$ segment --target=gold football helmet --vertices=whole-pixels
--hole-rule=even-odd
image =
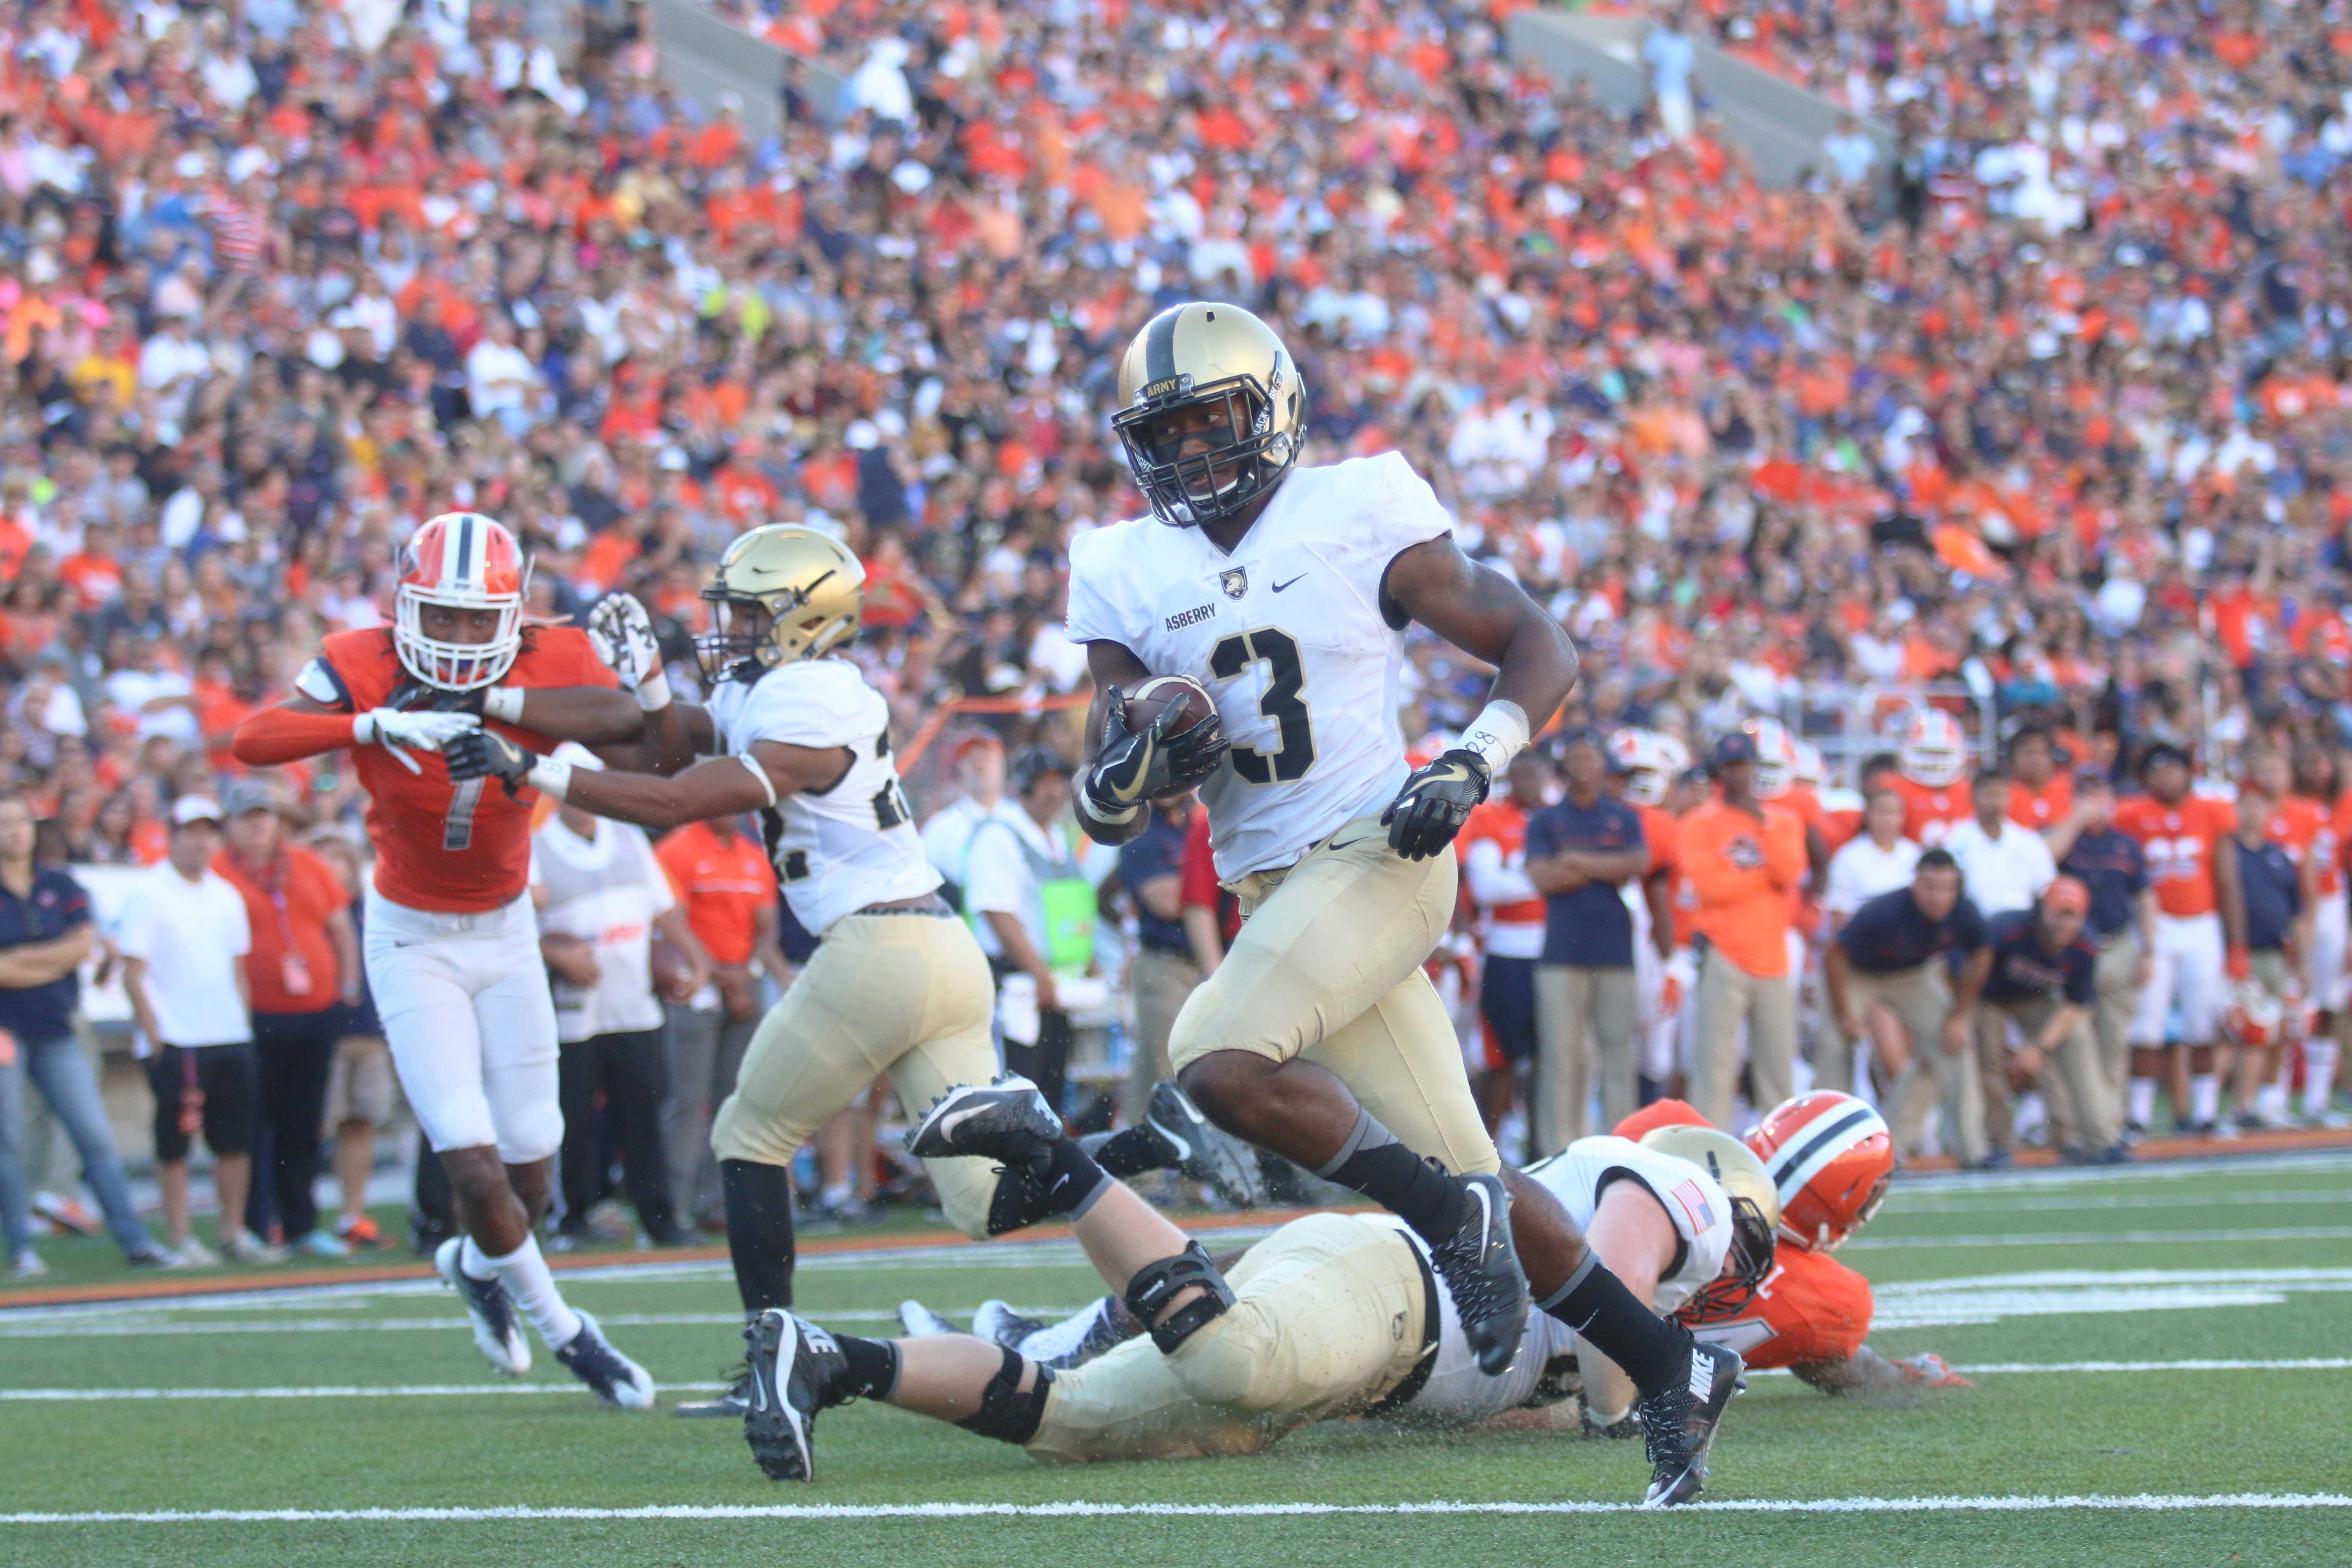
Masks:
[[[783,663],[817,657],[848,641],[860,628],[866,573],[856,554],[838,540],[810,528],[768,524],[742,533],[730,545],[702,596],[714,606],[713,630],[697,639],[697,653],[707,683],[741,671],[751,677]]]
[[[1176,526],[1192,526],[1229,517],[1275,487],[1296,460],[1303,444],[1307,398],[1297,368],[1279,337],[1258,317],[1234,305],[1194,300],[1160,312],[1134,338],[1121,360],[1118,379],[1119,408],[1113,419],[1138,483],[1160,521]]]
[[[1777,1188],[1759,1158],[1743,1142],[1710,1128],[1682,1125],[1656,1129],[1640,1140],[1644,1147],[1698,1165],[1717,1181],[1730,1202],[1734,1237],[1730,1248],[1731,1268],[1703,1286],[1691,1303],[1701,1319],[1735,1311],[1748,1303],[1770,1272],[1781,1208]]]

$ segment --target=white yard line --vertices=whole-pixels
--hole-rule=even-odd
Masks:
[[[2189,1230],[2137,1230],[2102,1232],[2023,1233],[1904,1237],[1867,1236],[1847,1244],[1845,1251],[1970,1247],[2064,1247],[2200,1243],[2275,1242],[2352,1239],[2352,1226],[2291,1226],[2282,1227]]]
[[[1067,1502],[971,1503],[716,1505],[673,1504],[627,1508],[542,1507],[236,1510],[0,1513],[0,1525],[373,1522],[784,1521],[1114,1518],[1124,1517],[1236,1519],[1347,1516],[1598,1515],[1646,1511],[1638,1503],[1597,1501],[1482,1502],[1440,1501],[1350,1505],[1311,1502],[1232,1504]],[[2352,1509],[2352,1494],[2109,1495],[1728,1500],[1702,1501],[1674,1512],[1781,1515],[2083,1511],[2303,1510]]]
[[[569,1383],[513,1383],[391,1385],[293,1385],[243,1387],[47,1388],[0,1389],[0,1403],[63,1403],[494,1396],[580,1393],[579,1385]],[[2009,1374],[2143,1373],[2182,1372],[2352,1370],[2352,1358],[2287,1358],[2273,1360],[2197,1359],[2171,1361],[1982,1363],[1956,1366],[1963,1373]],[[724,1386],[716,1383],[658,1384],[661,1393],[707,1392]]]
[[[463,1317],[372,1319],[266,1319],[209,1321],[0,1324],[0,1340],[44,1340],[93,1338],[140,1338],[166,1335],[220,1335],[462,1330],[469,1326]],[[743,1313],[737,1312],[598,1313],[598,1321],[606,1327],[742,1326]],[[898,1323],[895,1310],[866,1309],[812,1310],[802,1314],[818,1322]],[[1050,1320],[1066,1317],[1079,1310],[1075,1306],[1014,1307],[1018,1315]],[[940,1310],[947,1318],[970,1320],[977,1308],[961,1307]]]
[[[1888,1217],[1911,1215],[2181,1209],[2213,1207],[2311,1205],[2352,1205],[2352,1187],[2337,1189],[2210,1194],[2162,1193],[2047,1197],[1988,1195],[1987,1201],[1971,1201],[1956,1194],[1951,1197],[1928,1196],[1902,1203]]]

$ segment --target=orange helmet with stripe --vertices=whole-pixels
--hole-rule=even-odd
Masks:
[[[1874,1215],[1885,1194],[1895,1163],[1890,1131],[1879,1112],[1855,1096],[1833,1090],[1815,1090],[1784,1102],[1768,1114],[1745,1141],[1764,1164],[1780,1197],[1780,1232],[1785,1242],[1809,1250],[1830,1251],[1838,1247]]]
[[[430,519],[403,549],[395,597],[394,646],[406,670],[419,681],[444,690],[467,691],[495,684],[510,668],[520,648],[522,605],[530,566],[512,534],[496,520],[476,512],[449,512]],[[496,624],[487,639],[468,642],[429,634],[425,625],[427,607],[494,612]]]

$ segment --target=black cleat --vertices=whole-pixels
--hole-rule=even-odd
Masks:
[[[478,1280],[466,1274],[457,1262],[465,1239],[461,1237],[444,1239],[434,1251],[433,1261],[443,1280],[458,1293],[468,1318],[475,1343],[494,1369],[508,1376],[520,1377],[530,1371],[531,1356],[516,1305],[500,1279]]]
[[[1169,1147],[1168,1167],[1211,1188],[1224,1203],[1237,1208],[1255,1207],[1265,1201],[1265,1183],[1255,1148],[1208,1121],[1174,1081],[1161,1080],[1151,1089],[1144,1123]]]
[[[813,1479],[813,1426],[816,1413],[826,1405],[825,1386],[846,1369],[846,1362],[832,1335],[782,1308],[772,1308],[761,1312],[746,1330],[751,1381],[751,1400],[743,1416],[745,1438],[762,1472],[772,1480],[809,1480]]]
[[[936,1100],[906,1139],[908,1152],[919,1158],[982,1157],[994,1160],[1010,1169],[1024,1169],[1042,1175],[1050,1163],[1052,1147],[1065,1135],[1063,1125],[1033,1081],[1010,1073],[985,1086],[969,1085],[953,1088]]]
[[[1706,1481],[1709,1449],[1725,1408],[1743,1385],[1744,1363],[1737,1352],[1721,1345],[1695,1342],[1690,1368],[1684,1382],[1666,1387],[1641,1400],[1636,1406],[1654,1473],[1643,1500],[1643,1507],[1664,1508],[1689,1502],[1699,1495]]]
[[[578,1312],[582,1329],[565,1345],[554,1352],[556,1361],[567,1368],[607,1405],[625,1410],[652,1409],[656,1395],[655,1384],[647,1373],[617,1350],[604,1338],[595,1320],[586,1312]]]
[[[1510,1367],[1521,1342],[1530,1307],[1530,1291],[1513,1248],[1508,1215],[1509,1199],[1501,1179],[1490,1173],[1461,1177],[1468,1202],[1464,1217],[1456,1231],[1431,1246],[1432,1262],[1454,1300],[1466,1341],[1481,1371],[1497,1377]]]
[[[751,1374],[748,1361],[740,1361],[722,1374],[725,1385],[722,1391],[709,1398],[682,1402],[674,1407],[674,1415],[686,1418],[741,1417],[750,1407]]]

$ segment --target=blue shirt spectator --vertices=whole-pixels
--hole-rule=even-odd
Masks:
[[[2076,878],[2090,890],[2090,905],[2084,933],[2096,942],[2133,928],[2136,902],[2149,885],[2145,855],[2139,844],[2128,835],[2108,825],[2083,830],[2059,865],[2060,873]]]
[[[1840,931],[1836,940],[1854,970],[1868,974],[1892,974],[1917,967],[1942,954],[1976,952],[1985,942],[1985,921],[1972,901],[1962,895],[1942,920],[1930,922],[1919,907],[1911,887],[1906,886],[1865,901]]]
[[[68,874],[50,867],[35,870],[32,886],[24,898],[0,883],[0,951],[49,942],[91,921],[89,896]],[[38,1042],[71,1037],[73,1015],[79,1000],[79,973],[71,971],[46,984],[19,987],[0,986],[0,1026],[25,1042]]]
[[[2026,1002],[2058,995],[2066,1003],[2087,1007],[2095,1001],[2096,949],[2080,936],[2053,951],[2049,947],[2035,910],[2014,910],[1993,916],[1986,924],[1985,939],[1991,954],[1991,966],[1980,994],[1985,1001],[1999,1004]]]
[[[1540,963],[1590,968],[1628,968],[1633,962],[1632,917],[1618,885],[1590,881],[1572,891],[1548,895],[1545,943]],[[1602,793],[1589,808],[1567,798],[1532,816],[1526,826],[1525,857],[1529,863],[1568,851],[1614,852],[1646,847],[1640,814],[1622,801]]]
[[[2301,914],[2303,905],[2299,869],[2281,845],[2266,839],[2258,846],[2248,846],[2242,837],[2237,844],[2239,874],[2244,906],[2247,946],[2253,951],[2276,951],[2284,947],[2294,920]]]
[[[1145,831],[1118,848],[1118,864],[1121,881],[1132,896],[1148,882],[1163,877],[1180,877],[1186,831],[1185,825],[1155,807]],[[1137,896],[1136,902],[1139,941],[1143,947],[1188,958],[1192,950],[1181,919],[1163,919],[1152,913]]]

